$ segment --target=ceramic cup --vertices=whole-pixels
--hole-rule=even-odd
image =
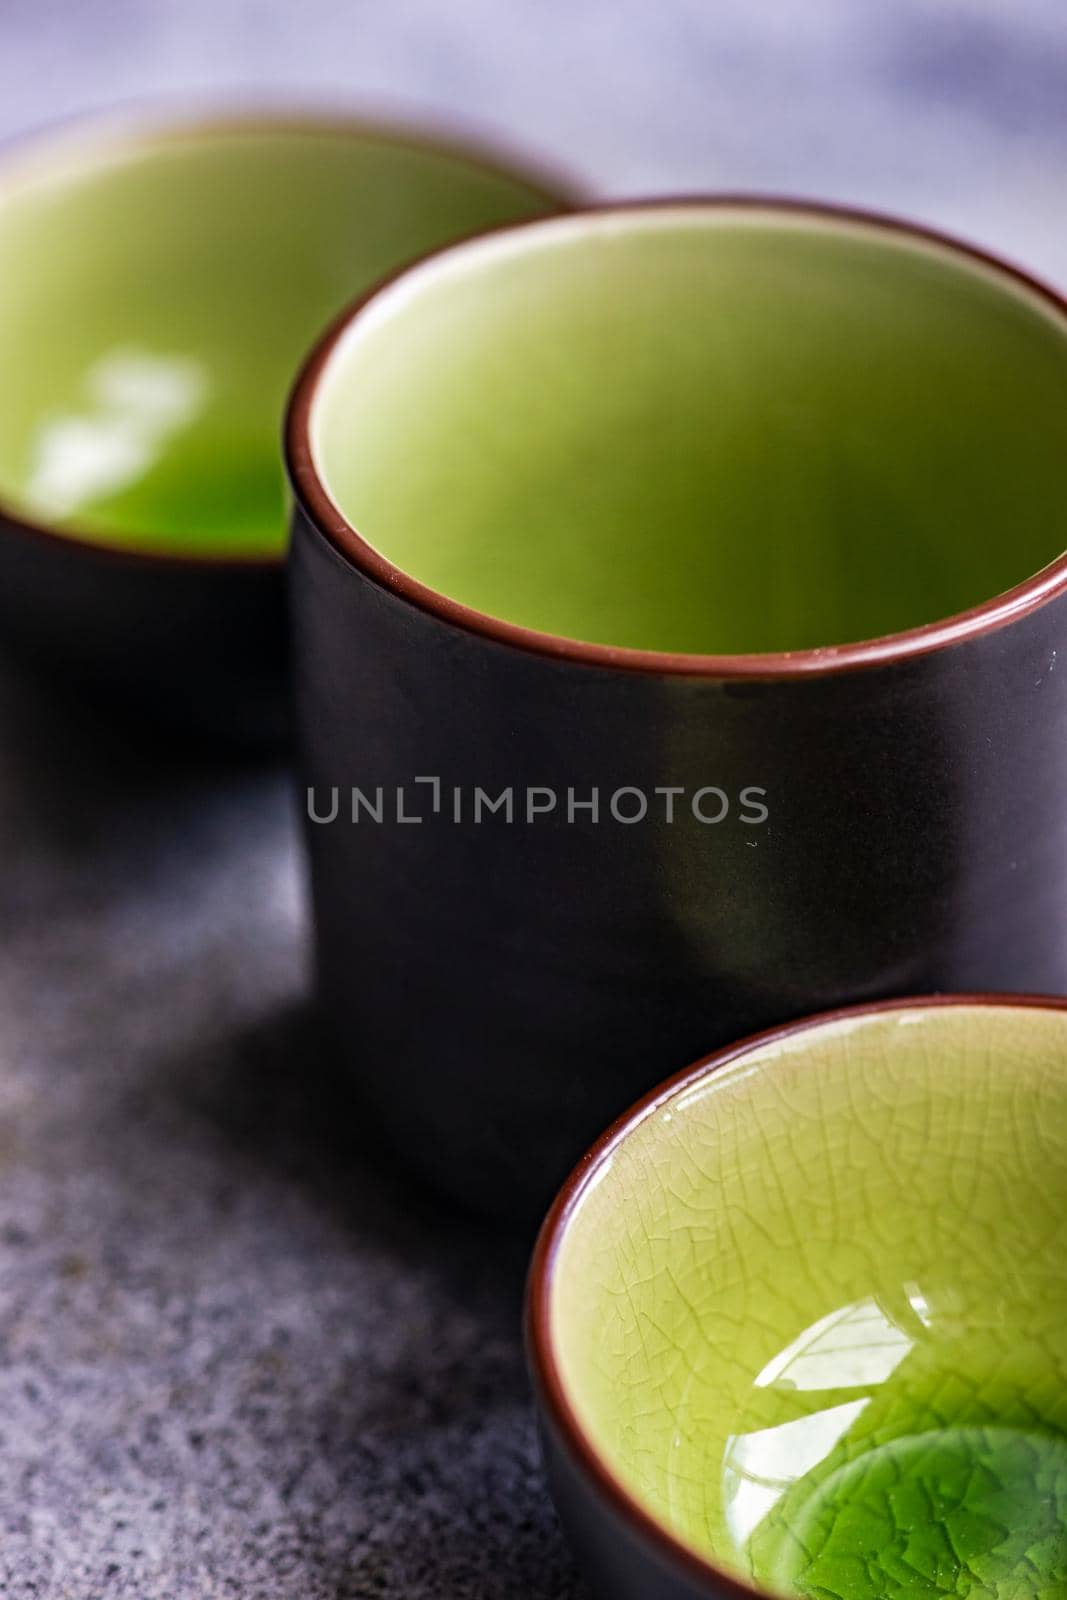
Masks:
[[[559,1197],[540,1238],[530,1278],[527,1332],[550,1472],[561,1510],[603,1594],[619,1600],[692,1600],[771,1593],[788,1599],[915,1600],[934,1594],[1025,1600],[1059,1593],[1067,1579],[1067,1267],[1061,1241],[1067,1194],[1067,1001],[961,998],[913,1001],[820,1017],[764,1035],[707,1060],[648,1097],[589,1152]]]
[[[0,162],[0,605],[2,634],[78,684],[96,684],[208,730],[251,739],[278,732],[283,706],[285,509],[277,437],[291,374],[310,340],[350,296],[429,248],[495,224],[556,209],[558,201],[539,180],[433,138],[343,117],[280,113],[161,124],[141,118],[81,126],[19,145]]]
[[[880,220],[802,207],[696,201],[594,211],[500,232],[422,263],[361,306],[320,345],[297,387],[288,420],[288,459],[297,502],[292,557],[296,679],[321,991],[337,1038],[394,1144],[434,1181],[489,1209],[542,1207],[582,1146],[659,1072],[771,1022],[853,1000],[941,988],[1058,990],[1067,986],[1067,670],[1067,307],[1049,291],[963,247]]]

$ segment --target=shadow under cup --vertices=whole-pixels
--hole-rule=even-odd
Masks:
[[[333,822],[309,824],[322,986],[339,1037],[398,1141],[430,1174],[484,1205],[543,1200],[588,1136],[661,1072],[712,1044],[803,1011],[881,995],[939,988],[1058,990],[1067,980],[1063,806],[1067,691],[1061,662],[1067,507],[1067,313],[1052,293],[941,239],[868,218],[799,207],[698,202],[609,209],[514,229],[432,257],[369,301],[318,350],[290,411],[289,458],[298,500],[293,557],[298,683],[308,790],[344,797]],[[438,805],[418,826],[351,819],[350,790],[391,795],[420,776]],[[516,814],[470,814],[476,790],[514,793]],[[552,795],[531,818],[524,803],[531,787]]]

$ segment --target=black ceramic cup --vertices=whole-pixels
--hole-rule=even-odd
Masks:
[[[286,452],[296,499],[291,565],[296,685],[321,996],[337,1040],[395,1146],[425,1175],[467,1202],[498,1211],[539,1207],[593,1133],[655,1078],[708,1046],[820,1007],[938,989],[1058,992],[1067,986],[1067,671],[1067,306],[1026,276],[942,238],[881,219],[806,206],[702,200],[604,209],[503,231],[428,259],[358,307],[317,348],[289,408]]]
[[[0,637],[77,688],[93,688],[152,717],[239,742],[275,741],[286,725],[285,572],[286,512],[276,439],[293,370],[314,333],[354,294],[424,251],[491,225],[556,210],[561,203],[540,180],[437,137],[341,116],[279,110],[170,119],[141,114],[91,121],[19,143],[0,160],[0,462]]]

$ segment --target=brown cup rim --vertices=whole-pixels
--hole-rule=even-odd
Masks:
[[[252,134],[333,135],[451,157],[499,177],[513,179],[564,212],[580,201],[581,189],[570,177],[513,150],[507,142],[475,132],[446,116],[432,116],[423,121],[388,111],[348,109],[310,100],[241,98],[236,105],[213,98],[205,100],[131,102],[108,111],[90,111],[55,120],[4,141],[0,148],[0,198],[24,165],[28,174],[36,162],[42,176],[70,167],[92,171],[95,159],[108,152],[134,150],[161,144]],[[0,495],[1,531],[143,571],[153,569],[221,574],[281,573],[288,557],[284,548],[276,555],[197,555],[130,547],[108,534],[71,533],[28,515]],[[80,134],[87,140],[88,151],[77,142]]]
[[[310,353],[293,386],[286,414],[283,444],[286,468],[297,499],[336,552],[379,586],[444,622],[489,640],[560,661],[646,673],[728,679],[769,680],[831,675],[930,654],[1006,625],[1067,591],[1067,551],[1018,585],[959,613],[915,628],[861,641],[789,651],[723,655],[660,651],[587,642],[512,623],[452,599],[407,574],[370,544],[332,499],[315,465],[311,441],[311,415],[318,388],[334,349],[351,326],[394,284],[453,253],[476,246],[480,240],[554,227],[564,217],[546,217],[488,229],[474,239],[448,244],[384,279],[343,311]],[[612,201],[569,209],[564,215],[567,222],[644,210],[729,209],[804,217],[879,231],[945,252],[963,265],[980,268],[1043,306],[1067,328],[1067,297],[1035,275],[983,248],[936,229],[881,212],[820,201],[753,194],[711,193]]]
[[[528,1272],[524,1314],[524,1330],[528,1369],[546,1420],[598,1494],[634,1535],[652,1547],[661,1559],[705,1587],[709,1597],[725,1592],[735,1600],[765,1600],[776,1593],[751,1584],[696,1552],[653,1515],[621,1481],[585,1431],[567,1395],[555,1353],[551,1324],[551,1303],[553,1276],[563,1238],[582,1198],[617,1147],[665,1102],[754,1050],[842,1021],[915,1010],[985,1007],[1008,1009],[1067,1011],[1067,996],[988,992],[917,995],[832,1009],[758,1032],[696,1061],[654,1088],[620,1116],[585,1153],[561,1187],[539,1231]]]

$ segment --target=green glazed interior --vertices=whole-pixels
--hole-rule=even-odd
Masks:
[[[0,176],[0,498],[38,522],[117,545],[200,555],[277,556],[284,546],[283,484],[277,441],[286,391],[308,345],[346,301],[418,254],[484,227],[550,211],[552,202],[525,182],[429,144],[309,119],[292,123],[242,123],[122,136],[77,135]]]
[[[873,225],[775,209],[666,206],[572,218],[469,246],[416,270],[357,319],[332,353],[312,410],[314,459],[330,496],[364,538],[396,566],[447,597],[511,623],[599,644],[715,654],[783,650],[872,638],[946,617],[994,597],[1040,570],[1067,548],[1067,320],[1036,292],[954,250]]]
[[[679,1093],[633,1128],[584,1189],[561,1240],[551,1281],[550,1328],[565,1391],[597,1453],[643,1506],[691,1549],[770,1592],[819,1600],[913,1600],[936,1595],[1051,1600],[1067,1589],[1067,1013],[1050,1009],[962,1006],[914,1009],[821,1025],[751,1052]]]

